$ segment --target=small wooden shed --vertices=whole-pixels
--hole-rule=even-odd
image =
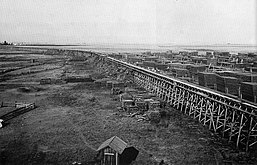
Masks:
[[[127,143],[123,141],[123,140],[116,136],[114,136],[112,137],[101,144],[97,150],[98,154],[98,159],[100,159],[100,165],[122,165],[129,164],[134,160],[135,160],[139,152],[138,150],[133,147],[127,147]]]

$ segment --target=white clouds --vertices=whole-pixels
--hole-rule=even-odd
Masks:
[[[255,0],[164,0],[160,1],[154,0],[73,0],[57,0],[53,1],[47,0],[0,0],[0,36],[1,40],[17,41],[25,41],[24,39],[33,42],[85,42],[111,42],[115,43],[119,42],[124,43],[177,43],[181,44],[196,43],[256,43],[256,5]]]

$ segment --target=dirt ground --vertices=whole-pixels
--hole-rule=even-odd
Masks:
[[[13,103],[16,102],[35,103],[38,107],[33,110],[16,117],[8,121],[6,126],[0,129],[0,164],[71,164],[76,161],[85,164],[93,160],[96,153],[96,149],[107,139],[116,135],[139,150],[139,154],[136,160],[133,164],[138,165],[156,165],[163,160],[166,164],[252,164],[257,163],[255,159],[249,154],[236,151],[230,146],[196,121],[174,109],[169,108],[170,116],[162,119],[158,125],[151,124],[149,121],[139,121],[133,117],[128,117],[127,112],[119,110],[120,103],[118,97],[110,94],[110,89],[98,86],[94,83],[88,82],[53,84],[40,85],[40,78],[61,78],[66,75],[87,75],[95,73],[95,69],[88,63],[83,63],[77,60],[66,60],[71,58],[75,55],[67,53],[63,59],[63,54],[53,55],[55,52],[46,52],[42,58],[42,50],[20,50],[14,49],[6,48],[1,48],[0,55],[0,60],[3,56],[8,57],[5,52],[11,53],[16,65],[15,54],[26,56],[26,52],[33,51],[33,59],[38,54],[41,58],[40,72],[21,74],[25,70],[30,70],[29,67],[20,71],[17,70],[2,74],[0,85],[0,101]],[[0,116],[15,109],[3,107],[0,110]],[[50,60],[59,58],[55,64],[51,63],[51,69],[43,70],[44,66],[48,69]],[[3,77],[8,77],[4,81]],[[27,88],[24,92],[23,87]]]

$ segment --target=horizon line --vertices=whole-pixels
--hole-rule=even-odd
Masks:
[[[178,43],[180,44],[172,43],[121,43],[123,42],[118,43],[96,42],[87,42],[75,43],[77,42],[71,43],[62,43],[40,42],[27,42],[21,41],[23,42],[10,42],[8,43],[27,45],[42,45],[42,46],[46,45],[61,46],[76,46],[89,45],[93,45],[97,44],[102,45],[100,44],[107,45],[144,45],[148,45],[165,46],[216,46],[214,45],[220,46],[218,45],[227,46],[239,45],[246,46],[257,46],[257,43],[253,44],[254,43]]]

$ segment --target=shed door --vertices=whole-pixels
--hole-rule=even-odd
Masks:
[[[110,148],[106,148],[104,151],[104,165],[116,165],[116,152]]]

